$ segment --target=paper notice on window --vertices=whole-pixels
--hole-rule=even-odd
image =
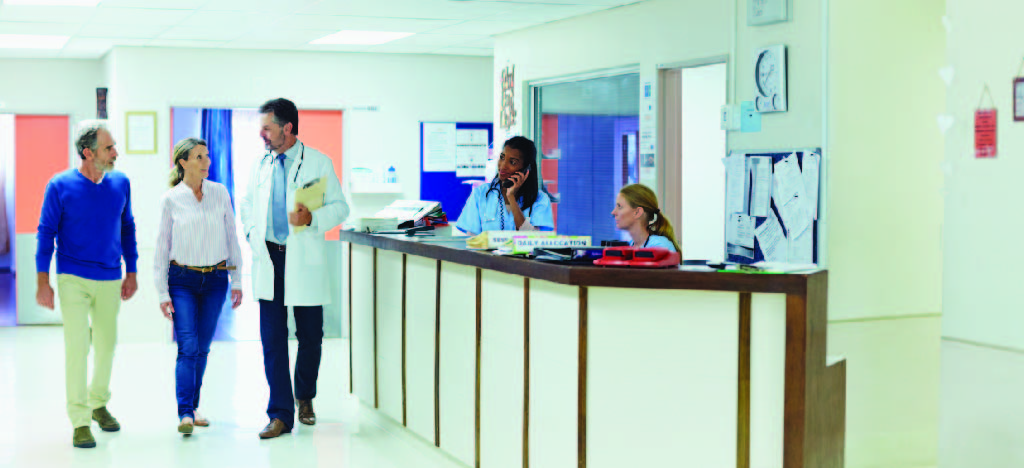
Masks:
[[[750,208],[750,215],[757,217],[764,217],[768,216],[770,205],[772,182],[772,161],[770,157],[752,157],[747,160],[748,166],[752,176],[752,198]]]
[[[780,224],[774,213],[770,212],[767,220],[757,227],[755,235],[765,259],[764,261],[785,263],[788,262],[788,242]]]
[[[772,198],[780,216],[791,236],[799,235],[812,224],[811,214],[807,206],[808,200],[805,192],[803,180],[796,155],[792,154],[775,164],[773,179],[773,189]]]
[[[742,154],[734,153],[725,159],[727,185],[726,192],[726,206],[727,214],[738,213],[747,214],[747,209],[748,189],[749,185],[745,163],[745,158]]]
[[[788,259],[789,263],[798,264],[810,264],[814,263],[813,259],[814,239],[814,229],[806,229],[804,232],[796,236],[790,236],[789,243]]]
[[[809,153],[804,156],[802,172],[802,177],[807,198],[807,206],[813,219],[818,219],[819,190],[820,166],[821,156],[817,153]]]
[[[754,247],[754,218],[750,216],[739,213],[728,214],[727,227],[727,242],[733,244],[753,249]]]
[[[450,172],[456,170],[456,125],[452,123],[423,123],[423,172]]]

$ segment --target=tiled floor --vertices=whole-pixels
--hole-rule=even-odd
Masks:
[[[202,410],[214,424],[185,441],[176,432],[173,370],[176,350],[173,344],[123,344],[118,347],[110,408],[123,424],[121,433],[108,434],[95,430],[100,445],[93,450],[73,449],[70,444],[71,430],[64,407],[63,345],[60,326],[0,328],[0,412],[6,419],[0,426],[0,467],[146,467],[183,466],[188,467],[285,466],[466,468],[391,421],[365,409],[354,417],[343,400],[348,388],[347,340],[326,340],[316,406],[320,423],[313,428],[300,426],[295,433],[276,440],[258,441],[257,434],[267,421],[264,413],[268,392],[263,373],[260,342],[214,342],[205,383]],[[848,360],[847,439],[846,468],[913,468],[935,466],[938,452],[939,376],[939,317],[831,324],[829,328],[829,353],[844,355]],[[960,419],[971,413],[970,408],[951,402],[952,392],[944,396],[944,414]],[[984,398],[980,385],[972,398]],[[971,380],[967,379],[956,388],[966,389]],[[1015,452],[1006,456],[1022,462]]]
[[[262,442],[256,436],[266,422],[265,409],[268,392],[263,373],[260,342],[215,342],[207,370],[201,409],[211,421],[211,428],[197,428],[197,434],[185,440],[176,431],[173,370],[176,351],[172,344],[148,345],[122,345],[118,347],[112,386],[113,397],[108,407],[124,427],[119,433],[104,433],[93,427],[99,446],[94,449],[74,449],[71,445],[71,429],[64,407],[63,346],[60,326],[0,328],[0,411],[6,422],[0,424],[0,467],[272,467],[396,467],[463,468],[427,443],[412,436],[390,420],[386,420],[367,410],[352,412],[343,397],[347,392],[347,341],[326,339],[319,383],[319,395],[315,402],[319,421],[315,427],[300,426],[293,434]]]

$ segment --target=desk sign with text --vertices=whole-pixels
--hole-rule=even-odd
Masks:
[[[591,236],[566,236],[550,235],[542,237],[537,237],[517,235],[513,239],[512,254],[530,254],[537,248],[564,248],[587,247],[591,246]]]
[[[488,250],[492,250],[509,244],[515,236],[530,237],[544,237],[556,234],[552,231],[526,231],[522,232],[518,231],[486,231],[478,235],[467,240],[467,247],[471,249]]]

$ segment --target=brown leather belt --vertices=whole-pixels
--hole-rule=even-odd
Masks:
[[[181,265],[175,261],[170,261],[171,265],[177,266],[183,268],[194,271],[205,273],[211,272],[215,270],[227,270],[231,271],[236,270],[236,266],[227,266],[225,261],[223,261],[214,266],[198,267]]]

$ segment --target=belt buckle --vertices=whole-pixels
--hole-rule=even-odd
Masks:
[[[208,273],[213,271],[214,269],[214,267],[201,267],[200,270],[203,273]]]

